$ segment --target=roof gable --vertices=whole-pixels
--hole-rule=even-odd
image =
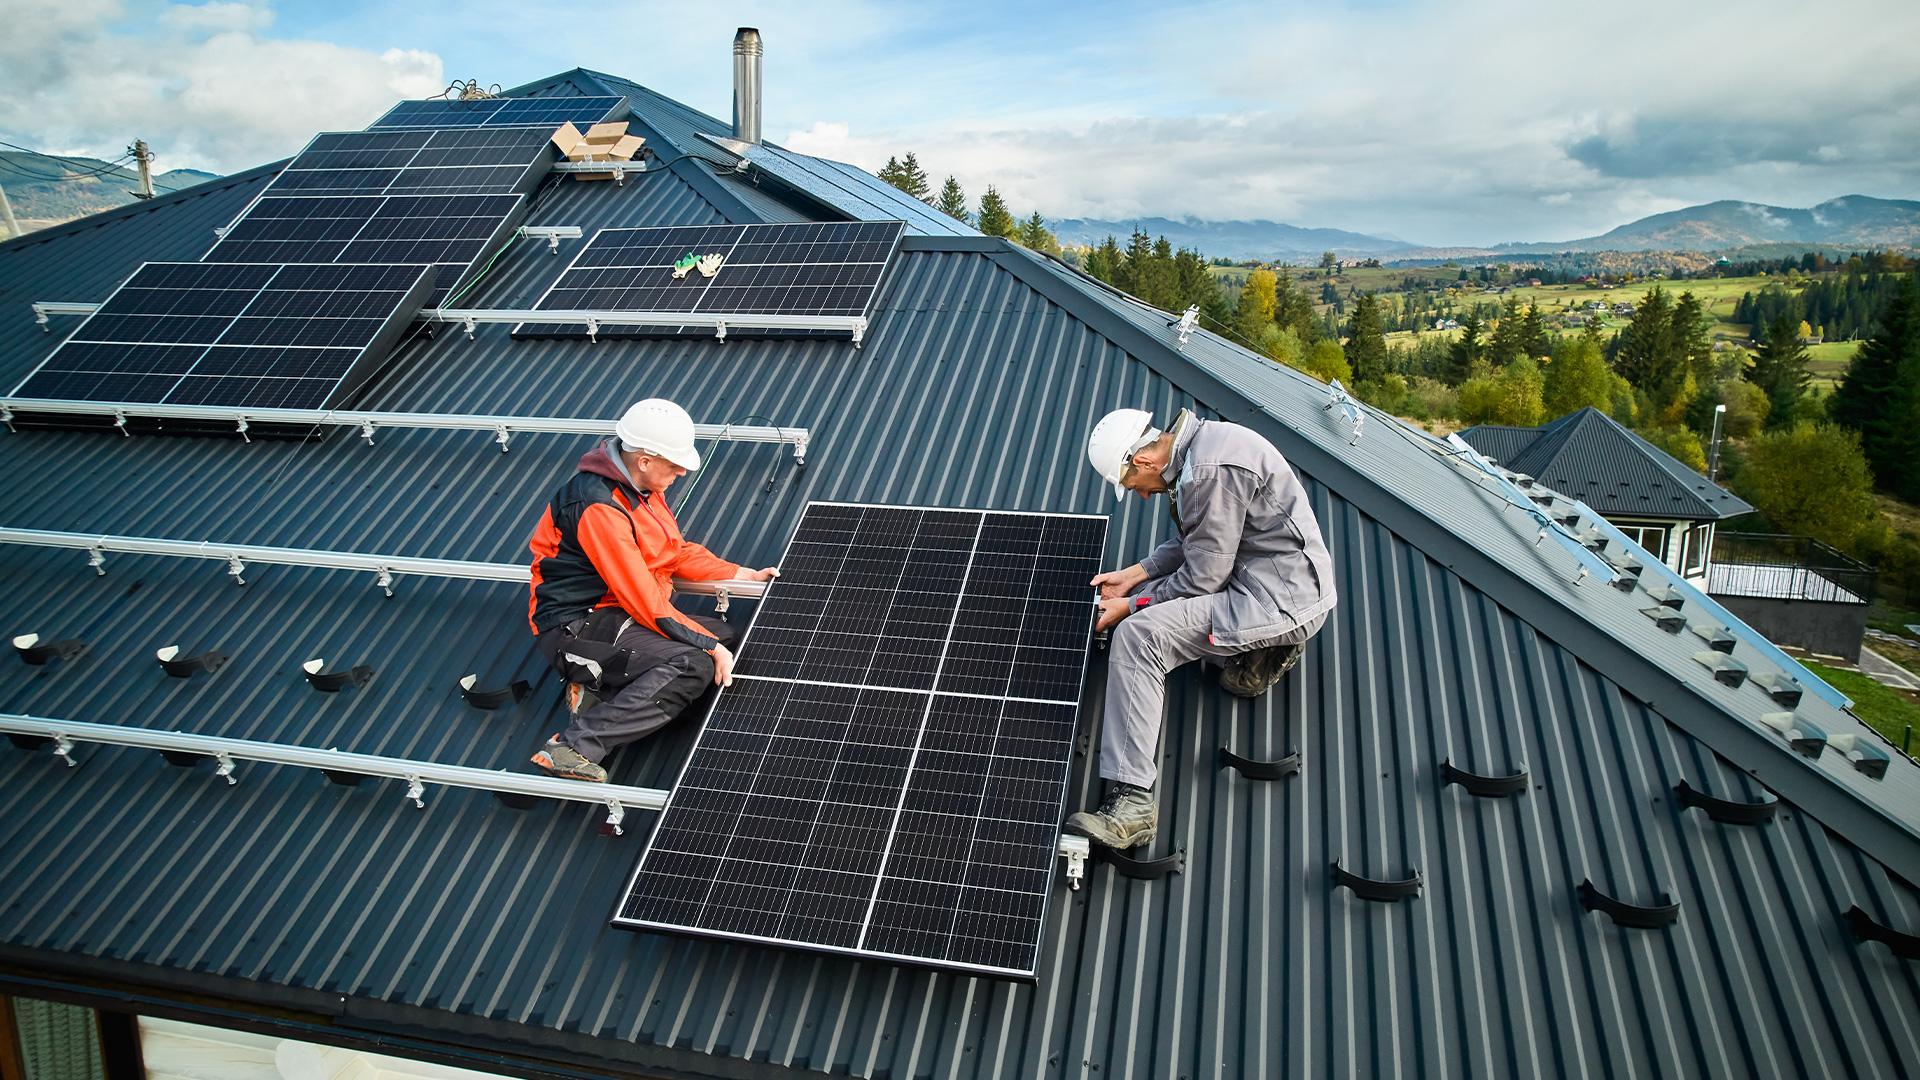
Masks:
[[[1570,498],[1580,499],[1602,515],[1714,520],[1752,512],[1754,508],[1590,405],[1535,429],[1485,426],[1462,430],[1461,438],[1510,469],[1530,476]]]

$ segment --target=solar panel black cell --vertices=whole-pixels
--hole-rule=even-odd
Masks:
[[[613,921],[619,925],[734,937],[1013,976],[1030,976],[1035,969],[1075,733],[1077,704],[1093,608],[1087,582],[1101,564],[1105,519],[811,503],[790,542],[779,579],[757,611],[732,688],[722,692]],[[1071,584],[1073,600],[1050,598]]]

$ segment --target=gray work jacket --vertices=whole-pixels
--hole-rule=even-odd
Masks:
[[[1185,417],[1177,423],[1169,468],[1179,536],[1163,543],[1140,564],[1150,577],[1143,594],[1155,601],[1225,593],[1225,612],[1210,629],[1214,643],[1231,647],[1250,645],[1284,634],[1332,609],[1337,600],[1330,557],[1304,488],[1284,458],[1266,439],[1242,425]]]

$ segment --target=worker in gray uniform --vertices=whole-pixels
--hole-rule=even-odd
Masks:
[[[1098,809],[1072,814],[1065,828],[1109,847],[1124,849],[1152,842],[1157,828],[1156,761],[1162,731],[1166,677],[1174,668],[1205,657],[1224,662],[1221,685],[1235,695],[1252,698],[1263,694],[1292,668],[1337,601],[1331,561],[1305,490],[1283,456],[1260,434],[1233,423],[1201,420],[1185,410],[1163,431],[1144,410],[1120,409],[1099,420],[1088,439],[1088,460],[1121,500],[1129,489],[1144,499],[1166,492],[1179,533],[1137,564],[1096,576],[1091,583],[1099,592],[1096,629],[1113,629],[1101,737],[1100,775],[1108,784]]]

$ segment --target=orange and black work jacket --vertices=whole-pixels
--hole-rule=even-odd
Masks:
[[[581,457],[577,472],[553,497],[530,542],[533,557],[529,620],[536,635],[562,627],[596,609],[617,605],[636,621],[673,640],[709,651],[719,642],[671,604],[671,577],[702,581],[731,579],[740,567],[719,558],[700,545],[685,540],[663,496],[637,489],[619,461],[611,438]]]

